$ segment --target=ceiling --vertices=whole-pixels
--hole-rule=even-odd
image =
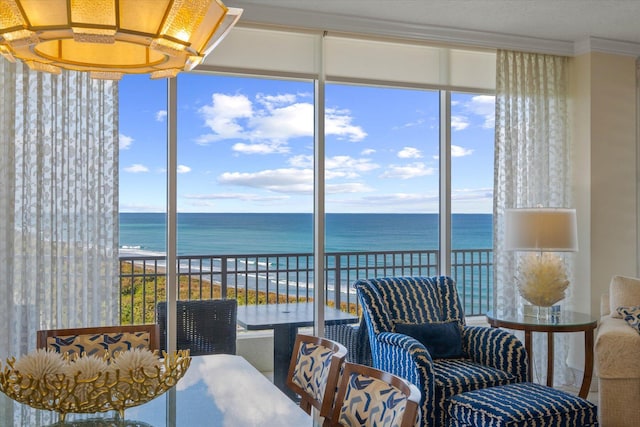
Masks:
[[[530,49],[564,54],[579,53],[580,49],[596,40],[600,46],[640,53],[640,0],[389,0],[224,0],[228,7],[240,7],[245,10],[240,22],[252,22],[327,30],[377,34],[381,35],[454,42],[487,47]]]

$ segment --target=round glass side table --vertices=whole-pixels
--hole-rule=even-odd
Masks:
[[[578,396],[585,399],[588,394],[592,379],[594,356],[593,352],[594,340],[594,332],[597,326],[598,319],[588,314],[564,310],[546,318],[527,316],[521,313],[509,315],[501,314],[494,314],[491,310],[486,313],[487,320],[491,327],[525,331],[525,348],[527,352],[529,365],[528,370],[529,379],[532,379],[532,332],[543,332],[547,334],[547,345],[548,349],[547,360],[547,386],[553,387],[554,362],[554,333],[583,332],[585,344],[585,365],[581,387]]]

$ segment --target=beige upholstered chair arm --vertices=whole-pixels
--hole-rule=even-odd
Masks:
[[[640,354],[640,334],[623,319],[612,318],[608,316],[603,316],[600,320],[595,344],[596,368],[599,377],[604,378],[640,378],[640,363],[638,363],[638,354]]]

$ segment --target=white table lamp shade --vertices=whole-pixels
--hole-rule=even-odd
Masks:
[[[574,252],[578,250],[576,213],[575,209],[554,208],[525,208],[521,209],[506,209],[505,222],[506,241],[505,250],[522,251],[569,252]]]

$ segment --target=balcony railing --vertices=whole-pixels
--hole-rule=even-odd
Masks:
[[[224,296],[238,299],[239,304],[276,303],[313,300],[314,289],[313,254],[254,254],[230,255],[178,256],[179,278],[178,300],[209,299]],[[358,279],[370,277],[420,275],[432,276],[439,273],[438,250],[418,251],[350,252],[325,253],[325,298],[328,303],[358,313],[358,302],[352,284]],[[120,256],[121,320],[123,324],[155,321],[155,309],[157,302],[166,300],[165,277],[166,258],[162,256]],[[483,315],[491,307],[493,296],[493,254],[491,249],[452,250],[452,276],[456,281],[466,316]]]

